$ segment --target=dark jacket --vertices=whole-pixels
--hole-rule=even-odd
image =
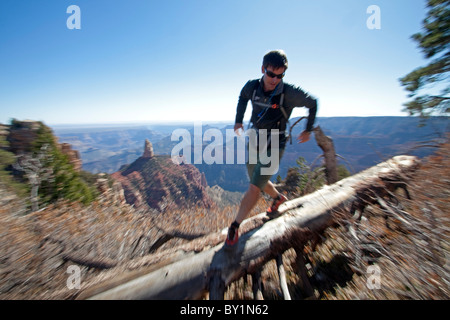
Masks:
[[[300,88],[281,81],[274,92],[264,92],[262,84],[262,79],[249,80],[242,89],[238,101],[235,123],[242,123],[249,99],[252,100],[253,106],[251,120],[252,125],[259,129],[278,129],[282,131],[286,130],[286,123],[295,107],[306,107],[310,110],[306,127],[306,131],[312,131],[317,111],[317,100],[313,97],[306,93]],[[285,111],[284,115],[279,106],[281,101]],[[262,106],[268,103],[269,108]],[[280,100],[283,93],[283,101]]]

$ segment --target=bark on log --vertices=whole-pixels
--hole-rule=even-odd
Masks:
[[[225,251],[222,243],[212,248],[168,265],[113,288],[89,297],[91,299],[196,299],[201,298],[211,284],[211,279],[216,278],[212,283],[218,287],[226,286],[248,273],[254,273],[265,263],[291,247],[301,247],[310,236],[316,232],[321,232],[332,223],[332,211],[341,208],[348,208],[355,199],[358,190],[365,188],[370,189],[370,185],[386,178],[397,178],[401,180],[403,174],[418,167],[419,162],[416,157],[406,156],[399,156],[352,176],[303,197],[286,202],[278,209],[284,214],[242,235],[234,251],[230,252]]]

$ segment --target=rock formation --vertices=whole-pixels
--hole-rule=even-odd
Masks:
[[[71,145],[67,143],[58,144],[58,145],[62,153],[69,157],[69,161],[73,166],[75,170],[75,171],[80,172],[82,167],[82,162],[79,151],[77,150],[73,150]]]
[[[186,208],[196,206],[205,207],[209,208],[215,205],[209,196],[206,190],[207,186],[206,177],[195,166],[190,164],[182,165],[175,164],[169,156],[160,156],[154,155],[151,147],[151,143],[146,140],[144,154],[134,162],[111,175],[116,180],[121,182],[127,203],[133,205],[137,208],[144,206],[159,210],[167,208]]]
[[[147,139],[145,141],[144,152],[142,156],[144,158],[153,158],[154,156],[153,147],[151,142]]]

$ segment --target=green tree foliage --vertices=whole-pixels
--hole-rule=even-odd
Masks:
[[[432,59],[428,65],[416,69],[407,75],[400,79],[401,84],[410,92],[409,96],[412,100],[404,104],[404,111],[408,111],[410,115],[418,115],[425,117],[434,114],[448,115],[450,111],[450,89],[449,82],[450,60],[450,0],[428,0],[427,6],[428,10],[427,16],[423,22],[423,31],[413,35],[412,39],[417,42],[419,47],[422,51],[426,59]]]
[[[87,182],[82,179],[79,173],[75,171],[73,166],[69,161],[67,155],[63,154],[59,148],[51,129],[46,126],[41,122],[37,138],[34,142],[32,150],[32,154],[36,155],[44,145],[49,145],[48,150],[49,154],[44,165],[50,167],[53,173],[52,178],[42,182],[39,192],[41,199],[44,203],[48,203],[53,202],[59,199],[64,199],[72,201],[79,201],[87,205],[95,199],[96,193],[93,187],[89,186]]]
[[[317,167],[313,167],[307,164],[305,158],[300,157],[296,160],[297,166],[289,168],[284,182],[285,188],[287,192],[296,196],[302,196],[315,191],[326,184],[326,174],[324,166]],[[338,180],[348,177],[350,173],[344,165],[338,165]]]

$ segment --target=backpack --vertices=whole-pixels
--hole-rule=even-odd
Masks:
[[[261,129],[265,129],[269,130],[274,129],[278,129],[282,132],[289,132],[289,117],[283,105],[284,99],[284,87],[282,93],[276,96],[271,96],[268,102],[257,101],[257,97],[256,94],[260,84],[259,80],[254,89],[251,101],[253,106],[253,108],[258,107],[262,110],[256,115],[256,120],[253,114],[251,121],[250,121],[257,130]]]

